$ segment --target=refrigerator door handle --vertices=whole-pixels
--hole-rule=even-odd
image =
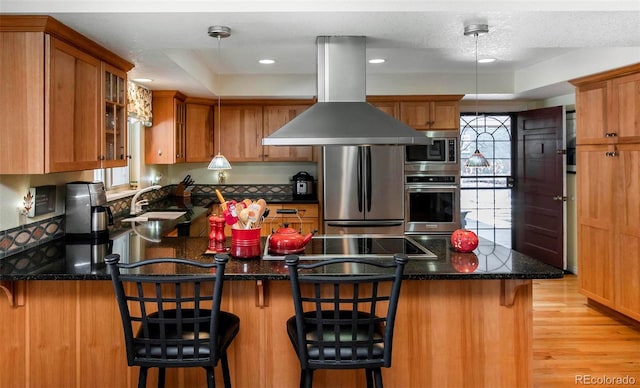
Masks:
[[[362,147],[358,145],[357,160],[357,184],[358,206],[358,211],[361,212],[363,211],[362,201],[363,199],[363,192],[362,181],[363,177],[362,174],[363,166],[363,162]]]
[[[365,147],[366,165],[366,200],[367,212],[371,212],[372,202],[372,184],[371,161],[371,151],[370,147]]]
[[[333,227],[380,227],[399,226],[403,226],[403,221],[391,221],[361,222],[347,221],[349,222],[329,222],[325,225]]]

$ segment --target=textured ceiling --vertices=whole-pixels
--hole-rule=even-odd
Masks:
[[[232,95],[242,80],[245,95],[276,95],[273,90],[288,89],[291,96],[312,94],[315,65],[315,37],[321,35],[367,35],[367,57],[386,57],[387,63],[377,66],[367,65],[368,84],[374,84],[379,95],[408,93],[401,85],[408,76],[425,81],[413,92],[427,94],[430,85],[439,79],[451,80],[452,92],[473,93],[474,38],[463,35],[464,24],[483,21],[489,25],[490,33],[478,39],[479,57],[497,57],[497,63],[479,66],[479,75],[484,81],[482,94],[518,98],[544,98],[571,91],[566,79],[640,61],[640,1],[557,1],[553,2],[497,1],[386,2],[358,1],[207,1],[72,1],[0,0],[0,9],[6,13],[42,13],[49,14],[134,63],[130,77],[147,77],[155,80],[147,86],[153,89],[178,89],[188,94],[201,96]],[[232,29],[232,37],[222,40],[219,52],[216,40],[206,34],[210,25],[226,25]],[[266,66],[256,63],[259,58],[274,58],[277,64]],[[444,85],[438,91],[447,90]]]

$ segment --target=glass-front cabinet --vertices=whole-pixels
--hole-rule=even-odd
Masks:
[[[127,93],[127,84],[126,73],[119,70],[106,64],[103,64],[104,68],[104,116],[104,122],[102,126],[102,135],[103,145],[101,158],[102,162],[102,167],[121,167],[127,165],[127,103],[126,99]]]

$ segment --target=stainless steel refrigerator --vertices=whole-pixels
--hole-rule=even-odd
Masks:
[[[323,186],[324,232],[328,234],[387,234],[402,235],[404,231],[404,206],[403,157],[404,147],[400,146],[382,145],[378,146],[323,146]]]

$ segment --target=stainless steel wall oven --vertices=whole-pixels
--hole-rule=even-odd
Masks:
[[[435,173],[405,173],[405,234],[448,233],[460,228],[460,197],[459,174]]]

